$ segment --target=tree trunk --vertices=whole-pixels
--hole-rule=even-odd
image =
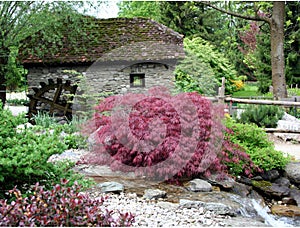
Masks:
[[[271,36],[271,54],[272,74],[272,78],[274,98],[276,100],[287,97],[287,92],[285,74],[285,70],[284,47],[284,28],[285,6],[285,1],[273,1],[273,13],[270,24]]]
[[[7,63],[7,59],[4,57],[0,57],[0,101],[2,102],[3,106],[3,108],[6,102],[6,86],[5,71],[5,67]]]

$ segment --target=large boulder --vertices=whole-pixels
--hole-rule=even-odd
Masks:
[[[290,189],[286,186],[281,185],[274,183],[273,183],[266,181],[258,181],[252,180],[252,184],[255,189],[256,189],[264,195],[270,197],[274,197],[278,199],[280,199],[284,197],[289,195]]]
[[[277,122],[277,129],[287,130],[291,130],[300,132],[300,120],[293,116],[286,113],[285,113],[282,118],[282,119]],[[291,140],[300,141],[300,136],[299,134],[287,133],[274,133],[274,135],[284,140],[285,141]]]
[[[291,162],[286,166],[285,171],[287,176],[290,180],[292,182],[298,185],[300,185],[300,162]]]

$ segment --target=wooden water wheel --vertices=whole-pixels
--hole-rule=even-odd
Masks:
[[[53,79],[48,79],[48,85],[44,82],[40,82],[41,88],[34,87],[33,90],[34,94],[27,95],[30,100],[29,104],[28,117],[32,122],[32,117],[40,112],[44,112],[48,113],[53,116],[60,117],[65,117],[68,119],[72,119],[72,101],[77,89],[77,85],[71,85],[71,81],[67,80],[64,84],[62,79],[59,77],[55,83]]]

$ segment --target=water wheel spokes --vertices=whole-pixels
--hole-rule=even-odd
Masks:
[[[71,81],[67,80],[64,84],[62,79],[58,78],[56,82],[52,79],[48,79],[48,85],[44,82],[40,82],[41,88],[33,87],[32,89],[34,93],[27,96],[30,98],[28,116],[29,120],[40,112],[45,112],[50,114],[48,115],[59,116],[63,116],[68,119],[72,119],[72,101],[77,89],[77,85],[71,85]]]

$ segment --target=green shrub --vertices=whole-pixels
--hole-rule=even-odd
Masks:
[[[274,144],[270,141],[268,139],[267,135],[264,130],[260,128],[254,124],[247,124],[237,123],[231,119],[227,119],[225,123],[226,127],[232,130],[232,134],[227,134],[232,142],[237,144],[245,150],[250,157],[254,164],[263,170],[266,171],[273,169],[283,170],[287,163],[289,162],[290,158],[283,155],[283,153],[274,149]]]
[[[280,107],[276,106],[268,105],[248,105],[245,110],[241,115],[239,120],[237,120],[241,123],[254,123],[258,126],[260,127],[273,128],[277,126],[277,123],[279,119],[281,119],[284,114],[284,109]]]
[[[75,118],[67,123],[63,124],[59,124],[55,118],[46,113],[43,113],[39,112],[38,114],[34,116],[35,125],[34,130],[43,132],[52,130],[57,134],[61,135],[61,140],[67,145],[67,149],[76,149],[80,148],[82,149],[87,147],[86,139],[83,135],[78,132],[80,130],[80,126],[83,120],[79,120],[79,119],[75,117]],[[61,134],[61,133],[65,133],[66,134]]]
[[[39,132],[34,128],[25,129],[21,131],[17,131],[16,128],[19,124],[24,123],[26,119],[21,116],[15,117],[10,111],[6,110],[0,109],[0,197],[4,197],[4,191],[10,189],[17,185],[20,188],[25,188],[37,182],[47,185],[54,183],[65,177],[72,179],[74,172],[69,169],[75,164],[67,163],[53,164],[48,162],[49,157],[52,155],[61,153],[69,147],[67,146],[61,138],[59,132]],[[83,177],[75,176],[79,179],[83,179]]]
[[[87,146],[86,137],[83,136],[79,134],[69,134],[71,135],[66,135],[64,138],[64,142],[68,147],[68,149],[82,149],[87,148]]]

